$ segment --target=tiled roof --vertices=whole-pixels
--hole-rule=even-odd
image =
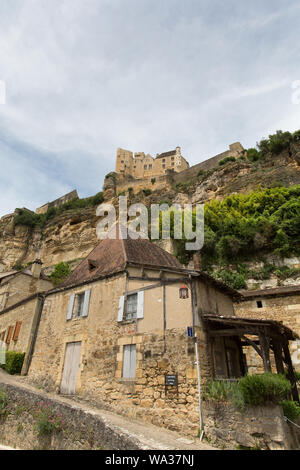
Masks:
[[[165,152],[158,155],[156,158],[164,158],[170,156],[176,155],[176,150],[172,150],[172,151]]]
[[[178,262],[176,258],[156,245],[147,240],[141,239],[134,240],[130,238],[124,240],[120,239],[112,239],[108,238],[101,241],[85,259],[81,262],[64,282],[61,287],[77,284],[103,276],[125,270],[127,264],[131,264],[135,265],[168,268],[177,268],[182,269],[182,265]]]
[[[263,289],[253,290],[241,290],[239,291],[245,300],[247,300],[251,298],[263,297],[268,296],[278,296],[291,295],[295,294],[300,293],[300,285],[298,284],[299,285],[282,286],[274,288]]]

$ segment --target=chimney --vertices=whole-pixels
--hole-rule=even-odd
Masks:
[[[32,274],[32,277],[36,279],[39,279],[40,277],[42,266],[43,263],[42,262],[40,259],[37,259],[33,262],[31,270]]]
[[[202,262],[200,250],[193,255],[194,270],[199,271],[203,270],[202,269]]]

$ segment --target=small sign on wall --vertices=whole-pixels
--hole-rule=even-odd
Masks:
[[[178,375],[176,374],[166,374],[165,377],[165,395],[167,395],[168,390],[173,391],[175,390],[178,396]],[[171,388],[168,388],[169,387]]]
[[[168,386],[178,386],[178,376],[176,375],[165,375],[165,385]]]

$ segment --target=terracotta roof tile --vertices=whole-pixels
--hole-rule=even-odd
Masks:
[[[156,245],[147,240],[140,239],[134,240],[130,238],[123,240],[106,238],[99,243],[85,259],[81,262],[64,282],[61,287],[72,285],[106,275],[125,270],[127,264],[132,264],[157,267],[172,268],[182,268],[182,266],[176,258]]]

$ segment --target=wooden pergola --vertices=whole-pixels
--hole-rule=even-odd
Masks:
[[[287,375],[292,387],[292,396],[294,401],[299,401],[299,396],[297,388],[297,383],[291,359],[289,348],[289,340],[295,340],[299,338],[297,334],[280,322],[272,320],[265,320],[249,318],[233,317],[222,316],[210,314],[205,314],[202,318],[204,322],[206,331],[210,339],[221,337],[221,338],[232,337],[236,339],[240,352],[240,361],[242,376],[246,373],[245,366],[242,359],[244,346],[252,346],[261,358],[266,372],[272,372],[270,356],[270,351],[273,351],[277,372],[284,375],[285,369],[284,364],[287,370]]]

